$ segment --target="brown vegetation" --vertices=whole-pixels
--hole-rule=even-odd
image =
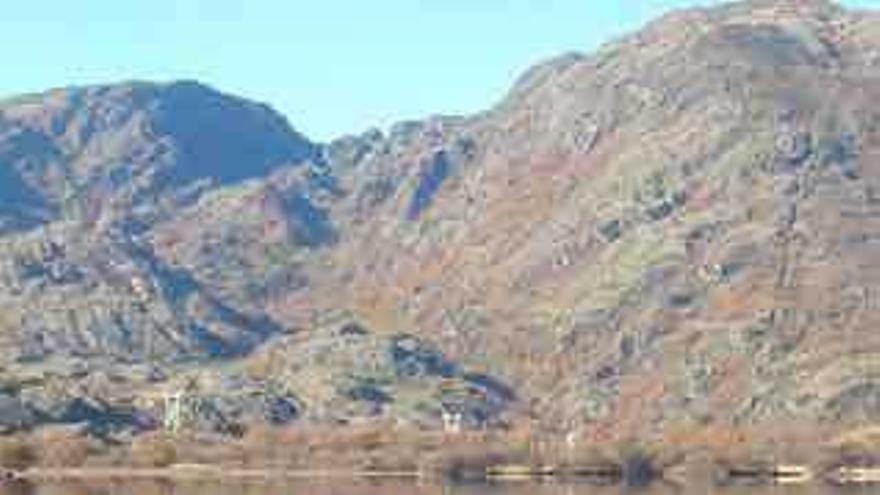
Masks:
[[[824,446],[821,463],[823,470],[830,470],[842,466],[856,467],[880,465],[880,426],[858,428],[848,431],[833,438]]]
[[[130,447],[129,454],[129,459],[132,464],[139,467],[161,468],[173,465],[178,460],[177,451],[177,446],[174,440],[163,435],[159,434],[150,434],[135,438]]]
[[[0,468],[16,470],[23,470],[28,468],[35,464],[37,460],[36,454],[32,446],[22,438],[14,437],[9,437],[5,438],[0,438]]]
[[[47,467],[79,467],[85,464],[90,454],[89,440],[84,436],[77,432],[60,429],[49,429],[36,434],[35,442],[39,466]]]
[[[642,485],[665,475],[677,479],[728,480],[734,472],[766,480],[778,465],[801,465],[820,475],[841,467],[876,466],[880,434],[876,428],[855,429],[843,434],[795,425],[763,425],[759,427],[735,427],[707,424],[671,426],[650,441],[622,435],[610,442],[569,441],[557,435],[540,434],[521,424],[506,430],[469,431],[448,435],[379,421],[352,425],[318,425],[275,428],[264,426],[250,428],[240,440],[214,436],[183,435],[172,437],[155,433],[136,437],[122,457],[116,456],[112,465],[157,468],[179,465],[212,465],[236,469],[392,473],[417,474],[452,479],[482,479],[494,473],[528,476],[550,474],[566,476],[612,477],[631,485]],[[0,443],[0,459],[7,468],[24,469],[36,463],[44,467],[78,467],[101,451],[88,448],[87,439],[65,430],[45,430],[29,438],[5,438]],[[90,461],[93,466],[108,464]]]

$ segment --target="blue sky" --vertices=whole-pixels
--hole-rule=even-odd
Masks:
[[[198,79],[220,89],[270,103],[288,116],[294,126],[314,139],[323,140],[373,126],[384,127],[397,120],[422,117],[432,113],[466,113],[484,109],[500,98],[519,74],[535,62],[566,51],[588,51],[670,9],[690,5],[720,3],[712,0],[157,0],[16,0],[5,2],[0,26],[0,52],[5,60],[0,95],[9,95],[67,85],[138,79],[161,80]],[[846,5],[880,8],[880,0],[845,0]]]

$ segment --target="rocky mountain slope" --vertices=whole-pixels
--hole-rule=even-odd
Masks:
[[[205,427],[249,421],[341,421],[384,416],[436,427],[442,407],[461,410],[472,426],[532,417],[547,429],[578,429],[600,438],[612,431],[647,431],[669,423],[849,422],[880,415],[880,341],[876,334],[877,238],[880,131],[880,14],[846,10],[823,0],[756,0],[672,13],[590,55],[568,54],[529,70],[498,105],[469,117],[436,117],[320,144],[309,142],[270,110],[193,83],[137,84],[58,90],[0,104],[0,365],[8,389],[0,398],[0,422],[89,421],[98,426],[149,424],[159,413],[143,399],[155,390],[187,383],[206,398]]]

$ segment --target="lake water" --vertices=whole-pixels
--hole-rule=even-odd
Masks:
[[[644,489],[626,488],[618,486],[603,487],[587,484],[542,484],[520,483],[449,485],[424,485],[400,482],[323,482],[299,482],[291,484],[233,483],[181,483],[159,482],[76,483],[32,485],[20,484],[0,484],[0,495],[766,495],[832,495],[880,493],[880,488],[848,488],[844,490],[824,485],[714,488],[706,486],[679,486],[659,484]]]

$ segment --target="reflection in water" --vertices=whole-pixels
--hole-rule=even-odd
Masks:
[[[0,483],[0,495],[30,495],[34,493],[34,489],[29,485],[25,483],[17,482],[11,482],[5,481]]]
[[[549,483],[541,484],[519,483],[473,484],[450,486],[401,482],[336,482],[256,483],[218,482],[214,483],[198,482],[173,483],[158,481],[47,484],[35,486],[22,483],[0,483],[0,495],[816,495],[865,494],[878,493],[874,488],[838,490],[832,487],[817,485],[798,487],[791,486],[714,488],[693,486],[687,487],[659,484],[646,489],[629,489],[616,486],[605,487],[586,484],[563,484]]]

